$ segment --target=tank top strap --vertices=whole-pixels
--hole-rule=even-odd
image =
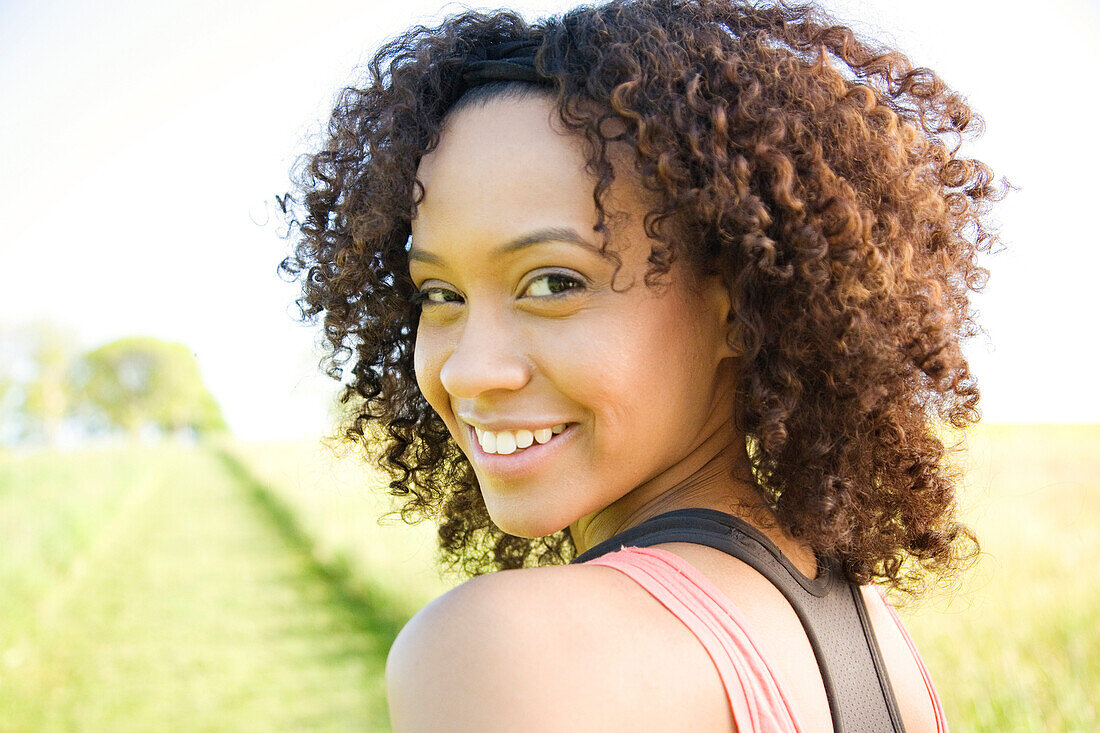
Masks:
[[[886,596],[882,589],[876,585],[874,589],[876,594],[886,609],[907,646],[918,668],[933,708],[937,733],[948,733],[948,727],[943,707],[932,681],[931,676],[915,643],[908,631],[895,607]]]
[[[730,514],[707,508],[687,508],[670,511],[650,518],[590,548],[576,557],[572,563],[585,563],[626,546],[650,548],[654,545],[669,542],[685,542],[706,545],[724,552],[746,563],[770,581],[785,597],[800,620],[814,653],[826,692],[835,733],[905,731],[899,710],[859,586],[847,581],[837,562],[819,562],[816,578],[808,578],[800,572],[766,535],[748,523]]]
[[[644,589],[685,625],[707,651],[719,674],[738,730],[795,733],[802,731],[791,703],[783,693],[785,687],[753,641],[746,618],[702,573],[677,555],[659,548],[623,546],[620,550],[604,553],[583,563],[610,567],[628,576]]]

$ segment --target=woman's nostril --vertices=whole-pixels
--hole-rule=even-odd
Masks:
[[[520,389],[529,382],[530,374],[528,363],[521,355],[498,349],[477,352],[470,350],[455,351],[444,363],[440,372],[440,382],[451,396],[470,399],[489,391],[500,389],[513,391]]]

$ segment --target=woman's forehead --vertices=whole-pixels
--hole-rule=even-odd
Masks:
[[[412,228],[424,231],[476,220],[495,220],[531,216],[553,219],[554,213],[595,223],[596,213],[593,194],[596,178],[587,171],[583,143],[577,135],[564,130],[552,99],[540,95],[518,99],[505,97],[461,109],[446,119],[438,146],[420,160],[417,175],[424,191]],[[640,205],[636,194],[620,170],[604,202],[609,209],[635,209]]]
[[[488,100],[485,104],[462,109],[447,117],[444,123],[438,146],[421,158],[417,174],[425,188],[458,184],[460,188],[486,179],[536,175],[551,172],[570,181],[584,177],[584,158],[576,139],[553,122],[557,114],[551,102],[540,96],[522,99],[504,98]]]

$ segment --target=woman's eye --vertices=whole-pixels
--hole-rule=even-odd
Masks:
[[[460,302],[461,298],[458,294],[451,290],[439,287],[429,287],[421,290],[413,295],[415,302],[422,305],[429,304],[442,304]]]
[[[526,297],[554,297],[582,290],[586,287],[585,281],[577,277],[561,273],[546,273],[531,280],[524,290],[522,295]],[[415,304],[423,307],[442,306],[450,304],[458,304],[464,302],[463,297],[455,291],[445,287],[435,286],[429,286],[421,289],[412,294],[411,299]]]
[[[558,295],[569,291],[583,289],[584,283],[577,278],[559,273],[547,273],[536,278],[531,281],[524,292],[531,297],[541,297]]]

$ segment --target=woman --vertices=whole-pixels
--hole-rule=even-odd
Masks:
[[[977,549],[974,537],[954,516],[955,481],[934,428],[943,421],[960,430],[977,421],[978,392],[959,345],[975,328],[967,295],[985,280],[975,256],[995,241],[983,217],[999,194],[987,165],[960,156],[958,142],[978,119],[933,73],[853,35],[811,6],[751,6],[729,0],[626,0],[577,10],[531,25],[509,12],[463,13],[432,29],[417,27],[378,50],[362,88],[346,89],[333,113],[328,140],[303,171],[298,250],[282,267],[303,282],[303,317],[324,317],[331,375],[340,379],[350,361],[348,438],[362,443],[391,475],[391,494],[407,497],[403,517],[438,516],[442,558],[475,577],[428,605],[405,627],[390,651],[386,675],[395,730],[944,730],[942,710],[921,659],[879,586],[916,593],[926,574],[948,577]]]

